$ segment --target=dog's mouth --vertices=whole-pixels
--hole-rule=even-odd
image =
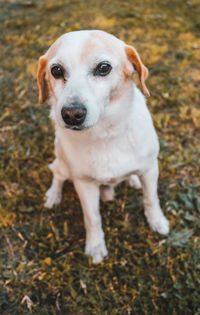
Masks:
[[[68,129],[76,131],[80,131],[84,129],[86,128],[82,126],[74,126],[76,125],[73,126],[65,125],[65,128]]]

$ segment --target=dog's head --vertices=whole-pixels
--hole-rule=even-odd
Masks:
[[[114,109],[115,104],[122,96],[125,91],[128,84],[130,84],[134,70],[138,72],[139,78],[142,86],[143,94],[150,95],[145,84],[148,74],[148,70],[143,64],[137,52],[133,47],[126,44],[112,35],[101,31],[79,31],[65,34],[62,36],[52,45],[44,56],[40,57],[37,77],[39,89],[39,102],[43,103],[49,96],[53,107],[54,118],[60,127],[79,130],[93,126],[105,115],[106,109],[112,105]]]

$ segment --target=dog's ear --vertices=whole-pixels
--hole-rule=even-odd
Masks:
[[[135,49],[131,46],[127,45],[125,47],[126,54],[128,59],[133,65],[136,70],[137,70],[142,87],[142,89],[143,93],[147,96],[150,96],[150,94],[146,86],[145,82],[148,76],[149,71],[148,70],[144,65],[141,60],[139,55]]]
[[[46,99],[47,99],[49,95],[49,91],[47,81],[45,77],[46,72],[47,60],[46,56],[44,55],[45,56],[41,56],[39,59],[37,74],[37,80],[39,91],[39,98],[38,100],[40,104],[44,103]]]

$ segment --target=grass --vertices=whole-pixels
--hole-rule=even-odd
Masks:
[[[200,314],[199,298],[200,294],[200,194],[199,162],[200,144],[200,65],[200,25],[199,21],[200,5],[198,0],[183,1],[175,0],[168,2],[162,0],[149,1],[129,0],[87,1],[51,0],[47,1],[31,0],[0,1],[1,44],[0,99],[0,230],[0,315],[15,314],[103,314],[107,315],[122,314]],[[93,265],[90,258],[84,254],[85,233],[80,205],[72,184],[67,182],[64,188],[63,200],[60,206],[51,210],[45,209],[43,203],[45,193],[51,182],[51,174],[47,167],[48,163],[53,160],[53,146],[54,132],[48,116],[49,110],[48,104],[39,106],[37,102],[36,68],[38,59],[58,36],[66,32],[81,29],[102,29],[110,32],[136,47],[150,71],[150,76],[147,82],[151,95],[148,102],[160,140],[161,149],[159,158],[160,168],[159,194],[162,206],[171,226],[171,234],[166,238],[152,232],[145,221],[141,197],[141,193],[130,188],[124,183],[117,188],[115,201],[101,204],[101,209],[109,256],[105,261],[98,265]]]

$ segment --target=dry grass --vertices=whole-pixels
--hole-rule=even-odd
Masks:
[[[182,1],[178,0],[170,1],[103,1],[35,0],[0,1],[1,41],[0,102],[0,152],[1,156],[0,175],[0,226],[1,230],[0,265],[0,314],[112,314],[200,314],[199,296],[200,292],[200,236],[199,232],[200,218],[199,174],[200,132],[200,64],[200,6],[198,0]],[[161,143],[159,193],[162,206],[171,224],[171,234],[166,239],[150,231],[144,217],[140,193],[132,190],[124,183],[117,188],[115,201],[101,205],[104,228],[110,256],[102,263],[96,266],[91,264],[91,259],[83,254],[85,234],[81,210],[75,191],[70,183],[65,184],[62,205],[47,212],[43,205],[44,194],[52,179],[47,165],[53,158],[53,130],[48,117],[48,105],[38,105],[35,72],[38,58],[58,36],[67,31],[98,28],[112,33],[136,47],[150,70],[150,76],[147,83],[151,94],[149,105]]]

